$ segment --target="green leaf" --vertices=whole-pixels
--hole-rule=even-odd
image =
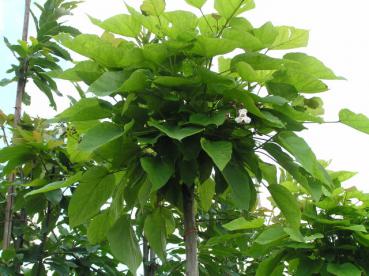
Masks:
[[[109,71],[107,72],[106,72],[90,85],[88,91],[93,93],[97,96],[108,96],[112,94],[118,90],[126,79],[127,77],[124,73],[123,71]]]
[[[220,170],[223,170],[227,165],[231,159],[232,155],[232,143],[227,141],[212,141],[202,138],[200,142],[203,149],[211,158]]]
[[[199,204],[202,210],[203,210],[206,212],[208,212],[212,204],[212,201],[215,194],[215,182],[211,179],[209,177],[209,179],[202,183],[198,186],[199,200]]]
[[[102,28],[107,31],[129,37],[133,37],[134,38],[138,36],[141,30],[141,26],[139,21],[133,16],[125,14],[119,14],[107,19],[103,21],[101,21],[92,17],[89,17],[92,23]]]
[[[282,226],[276,224],[267,228],[261,233],[259,234],[255,240],[255,243],[262,244],[260,245],[265,245],[270,244],[288,237],[288,234],[286,234]]]
[[[278,35],[278,32],[271,22],[267,22],[259,28],[253,30],[253,32],[256,38],[262,43],[264,49],[265,48],[269,48],[275,40]]]
[[[165,32],[169,37],[176,40],[191,41],[196,38],[197,34],[196,28],[198,24],[198,19],[196,15],[188,11],[177,10],[177,11],[166,12],[164,15],[170,24],[170,28],[166,28]]]
[[[188,4],[199,9],[201,9],[203,5],[204,5],[207,0],[185,0]]]
[[[274,71],[276,70],[254,70],[248,63],[244,62],[240,62],[236,64],[236,70],[243,80],[250,82],[254,82],[263,83],[267,81],[272,79]]]
[[[295,87],[299,92],[308,93],[315,93],[324,92],[328,90],[328,86],[323,82],[317,78],[315,76],[300,70],[297,70],[289,67],[287,70],[281,71],[276,72],[273,76],[273,82],[277,82],[282,83],[289,84]]]
[[[143,90],[148,87],[149,83],[148,80],[147,71],[143,69],[138,69],[133,72],[123,84],[119,89],[120,92],[138,92]]]
[[[78,149],[85,152],[92,152],[101,147],[107,144],[112,141],[117,139],[123,135],[123,130],[115,124],[107,122],[103,122],[88,130],[83,137],[81,142],[78,146]]]
[[[144,225],[144,232],[147,239],[150,245],[154,251],[163,262],[167,261],[166,260],[166,219],[163,215],[160,208],[157,209],[146,217]]]
[[[10,262],[8,261],[14,260],[14,259],[16,256],[16,252],[15,248],[11,246],[12,247],[8,247],[8,248],[3,250],[1,254],[1,260],[5,261],[6,262]],[[5,275],[9,275],[11,274],[7,274]]]
[[[253,0],[215,0],[214,5],[215,10],[222,16],[228,19],[235,17],[240,14],[255,7],[255,4]]]
[[[316,58],[303,53],[288,53],[282,58],[290,60],[297,62],[295,63],[290,63],[289,62],[288,67],[295,68],[295,69],[303,71],[312,75],[316,77],[316,78],[323,79],[331,80],[344,79],[341,77],[339,77],[334,74],[332,70],[325,66],[321,61]]]
[[[327,271],[332,274],[338,276],[360,276],[362,275],[362,271],[357,267],[351,263],[335,264],[337,263],[329,263],[327,266]]]
[[[205,127],[211,125],[215,125],[218,127],[222,125],[225,121],[227,112],[225,111],[219,111],[209,114],[197,113],[193,113],[190,115],[189,122],[192,124],[203,126]]]
[[[288,100],[293,100],[298,96],[298,92],[296,88],[292,85],[283,83],[278,83],[270,81],[271,82],[267,82],[266,87],[268,91],[268,93],[273,95],[282,97]]]
[[[225,228],[230,231],[245,230],[249,229],[253,229],[261,227],[264,225],[264,220],[263,218],[259,218],[251,220],[246,220],[245,218],[241,217],[240,217],[228,223],[221,225]]]
[[[351,231],[358,232],[362,232],[367,233],[366,227],[364,225],[361,224],[359,225],[342,226],[338,226],[337,228],[339,229]]]
[[[259,166],[262,173],[263,177],[270,185],[279,183],[278,182],[277,177],[278,175],[276,166],[273,165],[268,163],[263,162],[259,162]]]
[[[92,219],[87,229],[87,237],[90,243],[95,244],[103,242],[106,238],[109,230],[111,226],[109,212],[105,212],[103,213],[98,215]]]
[[[112,106],[109,102],[95,98],[84,98],[75,104],[58,115],[51,121],[67,121],[71,122],[78,121],[87,121],[106,118],[110,118],[112,115]]]
[[[16,159],[25,159],[25,160],[30,156],[34,155],[34,153],[31,147],[27,145],[23,144],[19,144],[21,145],[14,145],[9,147],[5,147],[1,149],[0,150],[0,163],[4,163],[11,160]]]
[[[293,228],[299,228],[301,219],[301,212],[299,204],[294,196],[290,192],[288,189],[281,185],[275,184],[268,186],[268,189],[271,194],[273,199],[282,213],[286,219],[288,224]]]
[[[255,70],[278,70],[282,68],[282,66],[287,62],[284,60],[270,57],[266,55],[258,53],[254,53],[250,52],[251,53],[246,53],[235,56],[232,60],[231,65],[232,70],[234,70],[236,64],[240,62],[244,62],[248,64]]]
[[[95,62],[91,60],[86,60],[88,61],[83,61],[79,62],[72,68],[68,69],[64,71],[57,70],[48,72],[47,75],[53,78],[57,78],[67,80],[73,81],[74,82],[83,81],[89,85],[93,82],[100,77],[103,72],[101,67]]]
[[[6,86],[11,83],[17,80],[15,79],[17,78],[9,79],[4,78],[0,80],[0,87],[2,87]]]
[[[113,255],[120,261],[124,264],[127,265],[131,273],[135,275],[138,268],[142,262],[142,256],[137,239],[135,235],[130,222],[127,216],[122,216],[124,217],[119,218],[114,225],[110,230],[107,235],[111,250]]]
[[[249,210],[251,201],[251,185],[253,185],[252,181],[246,170],[242,166],[242,165],[230,162],[225,168],[222,172],[225,179],[231,188],[232,194],[232,198],[236,206],[241,209]]]
[[[272,45],[269,49],[278,50],[283,50],[297,48],[302,47],[306,47],[308,43],[309,39],[309,32],[308,30],[293,28],[295,27],[285,26],[281,26],[279,27],[275,27],[278,32],[278,34]]]
[[[144,0],[143,3],[140,8],[143,11],[149,15],[159,16],[164,13],[165,9],[165,0]]]
[[[82,177],[79,185],[73,194],[68,207],[69,223],[72,228],[85,222],[99,212],[101,207],[110,197],[115,185],[115,178],[114,174],[110,174],[104,167],[93,167],[86,172]]]
[[[159,122],[155,121],[149,121],[148,125],[156,128],[167,135],[169,137],[176,140],[180,141],[185,138],[194,135],[203,131],[203,128],[193,127],[185,127],[173,126],[166,123],[164,124],[160,124]]]
[[[256,271],[256,275],[254,276],[264,276],[269,275],[273,276],[276,271],[279,267],[278,265],[282,259],[283,255],[283,252],[276,252],[278,253],[274,253],[262,261],[259,265]],[[275,274],[278,275],[278,274],[279,273]]]
[[[157,85],[167,87],[174,87],[193,86],[198,86],[199,84],[199,80],[197,79],[185,78],[181,77],[163,76],[159,76],[155,78],[153,82]]]
[[[340,122],[355,129],[364,133],[369,134],[369,119],[366,115],[362,114],[358,114],[353,112],[348,109],[343,109],[339,112],[339,116]]]
[[[221,38],[214,38],[202,36],[198,36],[192,49],[191,50],[192,53],[210,58],[219,55],[225,54],[231,52],[238,47],[238,43],[232,40]]]
[[[357,172],[345,171],[338,171],[334,172],[330,172],[330,175],[332,179],[336,179],[340,182],[344,182],[350,179],[356,175],[357,175]]]
[[[25,196],[25,197],[37,194],[44,193],[55,190],[71,186],[72,185],[79,181],[82,175],[82,172],[78,172],[78,173],[70,177],[63,181],[58,181],[50,183],[39,189],[28,192]]]
[[[236,42],[237,42],[237,48],[241,48],[247,51],[257,51],[263,49],[264,47],[261,41],[258,39],[252,34],[243,29],[240,31],[239,29],[235,28],[229,28],[224,30],[223,36],[224,38],[232,40]]]
[[[150,157],[145,157],[140,159],[141,165],[143,169],[147,174],[149,179],[152,184],[152,192],[156,191],[165,185],[173,174],[174,173],[172,164],[168,162],[163,160]]]
[[[307,171],[313,176],[315,177],[323,183],[328,187],[332,187],[332,181],[326,171],[323,167],[318,161],[315,155],[306,142],[302,138],[291,132],[281,132],[277,137],[277,139],[282,146],[293,155],[296,159],[303,167]]]
[[[74,38],[66,34],[59,34],[56,38],[61,44],[69,49],[82,55],[90,58],[102,65],[113,68],[122,68],[139,64],[141,63],[143,58],[142,53],[140,49],[136,48],[130,43],[122,43],[117,46],[106,40],[97,36],[98,35],[85,34],[79,35]]]

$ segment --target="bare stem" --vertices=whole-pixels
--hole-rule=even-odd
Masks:
[[[5,218],[3,234],[3,243],[2,245],[4,251],[9,247],[11,239],[12,233],[12,212],[14,201],[15,187],[12,185],[10,185],[7,192],[7,196],[5,214]],[[26,77],[27,67],[27,62],[24,62],[23,66],[21,70],[21,74],[17,86],[17,90],[15,107],[14,118],[14,128],[16,128],[20,121],[21,115],[22,101],[25,90],[26,83],[27,81]],[[31,0],[25,0],[25,7],[23,27],[22,38],[23,41],[27,41],[28,35],[28,28],[29,24],[30,10]],[[8,179],[10,183],[14,182],[16,177],[16,173],[12,173]]]

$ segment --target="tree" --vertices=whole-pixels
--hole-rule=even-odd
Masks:
[[[118,15],[103,21],[91,18],[92,22],[106,31],[102,37],[84,34],[73,38],[61,34],[58,39],[62,45],[90,59],[59,75],[66,79],[68,74],[85,82],[95,97],[83,99],[56,117],[56,121],[65,121],[74,124],[84,122],[85,129],[79,132],[82,139],[71,154],[84,153],[83,161],[92,160],[100,166],[85,173],[90,179],[91,175],[97,180],[92,183],[83,180],[73,195],[69,208],[70,224],[76,226],[87,222],[100,213],[100,208],[112,198],[108,211],[113,222],[107,236],[112,246],[112,253],[135,273],[142,260],[134,230],[141,229],[158,256],[165,261],[166,226],[168,206],[180,209],[184,222],[183,236],[186,245],[187,275],[197,275],[197,230],[195,226],[195,187],[204,185],[206,181],[215,181],[215,196],[227,196],[232,205],[247,212],[253,209],[256,203],[256,182],[273,174],[273,168],[263,162],[258,153],[267,154],[289,169],[312,192],[319,197],[322,187],[329,189],[333,187],[332,181],[306,143],[292,131],[302,131],[304,122],[323,122],[320,116],[321,101],[317,97],[305,98],[304,93],[324,92],[328,88],[320,79],[340,79],[333,72],[315,58],[302,53],[291,53],[276,59],[259,52],[264,49],[271,50],[297,48],[307,45],[308,31],[289,27],[276,27],[269,23],[255,29],[246,19],[236,16],[254,6],[253,1],[214,1],[218,15],[209,15],[198,18],[192,13],[183,11],[165,12],[165,1],[145,1],[141,7],[142,14],[129,7],[130,14]],[[219,57],[219,70],[214,71],[213,58],[232,52],[237,47],[245,52],[230,59]],[[144,215],[143,227],[132,227],[137,216],[126,214],[136,210]],[[82,76],[79,68],[87,62],[96,68]],[[291,217],[291,227],[297,227],[300,217]],[[200,9],[204,1],[189,1],[191,5]],[[134,42],[115,37],[112,33],[133,38]],[[109,96],[117,101],[113,104],[98,97]],[[297,164],[282,148],[288,151],[302,166]],[[145,210],[148,202],[153,211]],[[122,236],[126,237],[125,245],[120,241]],[[122,247],[131,249],[123,252]]]

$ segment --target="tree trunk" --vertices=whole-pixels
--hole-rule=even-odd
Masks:
[[[12,233],[12,211],[14,203],[14,199],[15,189],[13,185],[10,185],[8,189],[7,194],[5,214],[4,222],[3,241],[3,251],[9,247]],[[14,117],[14,128],[16,128],[20,122],[21,116],[22,101],[25,90],[27,79],[26,74],[27,70],[27,66],[26,61],[21,69],[21,73],[18,81],[17,88]],[[31,0],[25,0],[25,8],[22,37],[22,40],[27,41],[28,35],[28,28],[29,24],[30,10]],[[13,173],[9,176],[9,183],[15,182],[16,175],[17,174]]]
[[[183,195],[183,202],[184,224],[184,237],[186,256],[186,276],[198,276],[199,274],[198,262],[197,249],[197,243],[198,237],[196,225],[195,221],[194,198],[194,186],[190,187],[184,184],[182,189]]]
[[[155,254],[150,247],[145,237],[143,237],[143,258],[144,272],[144,276],[154,276],[155,274],[156,267],[155,262]]]

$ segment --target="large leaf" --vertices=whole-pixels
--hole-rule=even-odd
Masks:
[[[265,48],[269,48],[275,40],[278,35],[278,32],[271,22],[267,22],[259,28],[254,29],[253,32],[256,38],[262,43],[264,49]]]
[[[252,191],[250,186],[253,185],[252,181],[246,170],[239,164],[230,162],[225,168],[222,172],[225,179],[231,188],[232,194],[232,198],[236,206],[241,209],[248,210],[251,206],[251,195]]]
[[[120,45],[114,45],[110,42],[99,37],[95,35],[87,34],[83,34],[73,38],[65,34],[61,34],[56,37],[64,46],[82,55],[90,58],[94,60],[102,65],[109,67],[117,68],[121,68],[134,65],[141,63],[143,58],[142,53],[139,49],[128,43]]]
[[[117,139],[123,135],[123,130],[115,124],[108,122],[103,122],[88,130],[83,137],[81,142],[78,147],[79,150],[86,152],[92,152],[101,147],[116,139]]]
[[[171,27],[166,29],[166,33],[170,38],[187,41],[191,41],[197,36],[196,28],[198,24],[198,19],[196,15],[188,11],[177,10],[179,11],[175,11],[167,12],[164,15],[170,24]]]
[[[127,77],[124,73],[123,71],[110,71],[106,72],[90,85],[89,90],[89,91],[93,93],[97,96],[108,96],[117,91],[121,86],[126,79]]]
[[[133,38],[137,37],[140,32],[141,28],[141,26],[138,20],[133,16],[125,14],[119,14],[107,19],[103,21],[101,21],[92,17],[90,17],[91,22],[107,31],[129,37],[133,37]]]
[[[327,266],[327,271],[332,274],[338,276],[360,276],[362,275],[362,271],[357,267],[351,263],[335,264],[337,263],[329,263]]]
[[[282,273],[276,273],[280,267],[278,264],[279,264],[283,256],[283,252],[277,252],[272,254],[261,262],[258,267],[256,272],[256,276],[261,276],[272,275],[270,276],[278,275],[282,275]],[[282,266],[282,270],[283,272],[283,268]]]
[[[150,15],[159,16],[164,13],[165,9],[165,0],[144,0],[143,3],[140,8],[141,8],[141,10]]]
[[[140,159],[141,165],[143,169],[147,174],[149,179],[152,184],[152,191],[155,191],[159,189],[165,185],[173,174],[173,165],[168,162],[160,159],[149,157],[145,157]]]
[[[185,87],[190,86],[190,87],[194,86],[198,86],[200,84],[199,79],[187,78],[180,77],[164,76],[159,76],[154,79],[154,83],[159,86],[170,87]]]
[[[274,50],[283,50],[297,48],[302,47],[306,47],[308,43],[309,39],[309,32],[308,30],[293,28],[295,27],[285,26],[281,26],[279,27],[275,27],[278,32],[278,34],[271,47],[270,48]]]
[[[107,235],[108,232],[111,226],[110,216],[109,212],[106,211],[101,214],[98,215],[92,219],[87,229],[87,237],[90,243],[94,244],[102,242],[106,239]]]
[[[201,9],[203,5],[204,5],[207,0],[185,0],[188,4],[195,7],[199,9]]]
[[[324,92],[328,90],[328,86],[323,82],[313,75],[303,71],[294,69],[295,68],[288,67],[288,69],[286,70],[276,72],[273,76],[273,82],[276,82],[293,85],[299,92],[310,93],[315,93]]]
[[[237,48],[241,48],[247,51],[256,51],[264,48],[264,47],[261,41],[252,34],[243,29],[240,31],[239,29],[235,28],[227,28],[229,29],[225,29],[223,36],[223,37],[237,42]]]
[[[124,92],[139,92],[145,89],[149,84],[148,80],[147,71],[143,69],[138,69],[133,72],[127,79],[119,89],[119,91]]]
[[[329,187],[332,187],[332,181],[326,171],[323,167],[318,161],[315,155],[306,142],[302,138],[291,132],[283,132],[278,135],[277,139],[282,146],[293,155],[302,166],[307,171],[312,175],[318,179]]]
[[[227,112],[225,111],[219,111],[211,114],[195,113],[191,114],[189,120],[190,123],[193,124],[203,126],[215,125],[219,127],[221,125],[225,122]]]
[[[82,61],[78,63],[72,68],[62,71],[58,70],[49,72],[46,74],[51,77],[56,78],[73,81],[73,82],[82,81],[86,82],[89,85],[93,82],[100,77],[103,72],[102,68],[95,62],[91,60],[86,60],[88,61]]]
[[[240,62],[244,62],[248,64],[255,70],[276,70],[281,69],[283,65],[287,62],[286,61],[281,59],[270,57],[266,55],[258,53],[246,53],[235,56],[232,60],[231,65],[231,67],[233,71],[236,65],[236,64]]]
[[[203,211],[204,210],[206,212],[209,210],[212,204],[212,201],[215,194],[215,182],[211,179],[209,177],[209,179],[205,181],[198,186],[199,200],[199,204]]]
[[[300,207],[296,199],[290,192],[288,189],[281,185],[275,184],[268,186],[268,189],[271,194],[273,199],[282,213],[285,217],[289,225],[293,228],[299,228],[301,220],[301,212]]]
[[[4,163],[11,160],[18,159],[23,159],[26,161],[30,156],[34,155],[34,153],[32,149],[33,148],[29,146],[24,144],[19,144],[21,145],[16,145],[8,147],[4,147],[4,148],[0,150],[0,163]]]
[[[78,173],[66,179],[67,180],[53,182],[44,186],[44,187],[32,191],[27,193],[25,196],[36,195],[34,194],[44,193],[55,190],[71,186],[72,185],[79,181],[83,173],[79,172]]]
[[[270,244],[288,237],[288,236],[281,225],[276,224],[271,226],[270,226],[263,231],[263,232],[259,234],[255,240],[255,242],[259,244],[264,245]]]
[[[246,11],[254,8],[255,4],[253,0],[215,0],[214,5],[215,10],[222,16],[226,18],[227,19],[231,19],[229,18],[234,17]]]
[[[288,53],[282,58],[290,60],[297,62],[295,63],[289,63],[288,66],[308,73],[320,79],[327,79],[329,80],[342,79],[341,77],[337,77],[333,72],[333,71],[324,65],[321,61],[316,58],[303,53]]]
[[[245,218],[241,217],[240,217],[228,223],[221,225],[225,228],[230,231],[245,230],[249,229],[253,229],[258,228],[264,225],[264,220],[263,218],[259,218],[251,220],[246,220]]]
[[[151,121],[150,120],[149,125],[154,127],[164,133],[168,136],[173,139],[179,140],[180,141],[185,138],[196,134],[203,131],[203,128],[195,127],[183,127],[175,126],[164,123],[162,124],[156,121]]]
[[[109,118],[112,116],[112,106],[109,102],[95,98],[84,98],[79,101],[71,107],[65,110],[56,117],[53,121],[68,121],[72,122],[77,121],[89,121],[98,119]]]
[[[201,145],[203,149],[211,158],[219,169],[222,170],[224,169],[231,159],[232,155],[232,143],[227,141],[213,141],[207,140],[203,137],[201,140]]]
[[[358,114],[353,112],[348,109],[343,109],[339,112],[339,116],[340,122],[355,129],[364,133],[369,134],[369,119],[366,115],[362,114]]]
[[[236,64],[236,70],[243,80],[250,82],[254,82],[263,83],[273,78],[272,77],[272,76],[275,71],[276,70],[254,70],[248,63],[244,62],[240,62]]]
[[[164,263],[166,259],[166,219],[160,209],[156,209],[155,211],[147,216],[145,220],[144,227],[144,232],[147,239],[150,245],[154,251]]]
[[[124,264],[127,265],[132,274],[135,275],[138,268],[141,264],[142,260],[142,256],[137,239],[135,235],[128,217],[124,216],[118,219],[114,225],[110,230],[107,235],[111,250],[113,255]]]
[[[68,207],[69,223],[73,228],[85,222],[99,212],[101,207],[110,197],[115,185],[115,178],[114,174],[110,174],[104,167],[93,167],[86,172],[82,177],[79,185],[73,194]]]
[[[232,40],[227,39],[223,38],[212,38],[203,36],[199,36],[196,41],[193,48],[191,50],[192,53],[203,56],[211,58],[211,57],[228,53],[233,51],[238,45],[238,43]]]

